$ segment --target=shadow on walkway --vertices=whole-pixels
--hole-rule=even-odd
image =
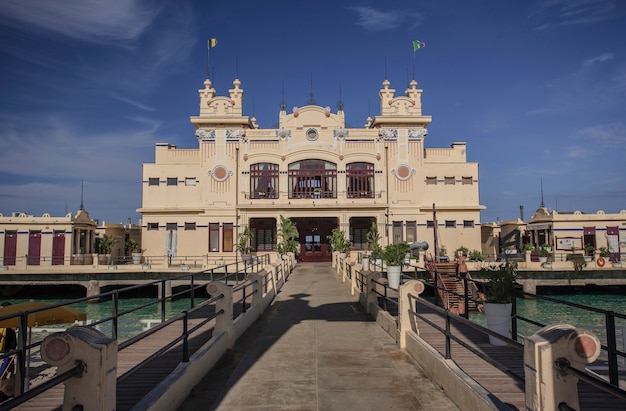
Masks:
[[[329,264],[310,263],[298,265],[273,303],[263,315],[237,342],[233,350],[229,350],[218,364],[192,391],[180,410],[242,410],[261,409],[284,410],[376,410],[385,409],[408,410],[450,410],[457,409],[453,402],[425,375],[423,371],[364,311],[357,300],[339,280]]]

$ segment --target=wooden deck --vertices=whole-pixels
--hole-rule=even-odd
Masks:
[[[455,363],[477,382],[501,401],[505,403],[513,410],[525,410],[525,399],[524,384],[475,354],[457,342],[451,341],[451,356]],[[489,344],[488,336],[464,324],[452,322],[451,327],[451,332],[469,346],[503,365],[510,372],[524,378],[523,352],[509,346],[494,346]],[[584,382],[579,382],[579,396],[581,410],[626,410],[626,401],[607,394],[603,391]],[[440,353],[445,356],[445,336],[429,324],[418,318],[417,323],[420,336]],[[432,322],[445,329],[445,320],[441,315],[422,305],[418,305],[418,312]]]
[[[117,385],[117,403],[116,410],[121,411],[129,410],[177,367],[182,358],[182,343],[179,343],[165,354],[159,357]],[[118,352],[118,362],[117,375],[118,379],[139,363],[149,357],[159,349],[182,334],[183,323],[178,321],[165,327],[149,337]],[[61,384],[13,409],[18,410],[51,410],[60,409],[63,401],[64,386]],[[211,338],[215,319],[202,326],[189,340],[189,354],[190,356]],[[210,305],[194,312],[188,326],[190,328],[202,322],[202,320],[214,314],[216,306]],[[239,299],[236,295],[235,300]]]

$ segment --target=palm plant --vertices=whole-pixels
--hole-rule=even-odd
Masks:
[[[344,231],[338,228],[334,228],[332,232],[329,240],[332,250],[341,253],[346,253],[350,251],[351,247],[351,242],[345,238]]]
[[[280,225],[277,231],[277,236],[280,240],[277,246],[277,251],[280,253],[292,252],[296,253],[298,248],[299,244],[297,240],[299,237],[299,233],[297,228],[294,222],[290,218],[286,218],[280,214]]]
[[[110,254],[113,247],[118,241],[118,239],[112,235],[106,234],[104,234],[102,239],[101,239],[99,243],[99,247],[101,254]]]
[[[375,260],[380,258],[382,251],[381,247],[379,243],[381,237],[375,220],[372,224],[370,229],[366,235],[366,241],[368,249],[370,252],[371,258]]]
[[[253,237],[252,231],[250,229],[247,225],[243,232],[239,234],[239,238],[238,242],[236,246],[237,251],[239,251],[243,259],[243,255],[250,254],[251,250],[252,250],[251,241]]]

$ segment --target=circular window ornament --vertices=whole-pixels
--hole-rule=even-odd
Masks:
[[[215,180],[220,182],[225,180],[230,176],[232,175],[232,172],[228,170],[225,166],[221,165],[219,165],[213,168],[214,169],[208,172],[208,174]]]
[[[403,164],[401,164],[396,167],[392,172],[398,179],[403,180],[407,180],[416,172],[410,166]]]
[[[318,138],[319,137],[318,132],[315,128],[309,128],[306,132],[306,138],[310,141],[316,141]]]

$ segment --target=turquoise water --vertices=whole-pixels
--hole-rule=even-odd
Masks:
[[[569,323],[595,332],[604,341],[600,335],[604,335],[605,315],[543,300],[521,299],[517,300],[518,314],[522,316],[547,325],[558,323]],[[578,294],[550,294],[549,297],[620,313],[626,313],[626,294],[576,293]],[[145,320],[160,321],[161,315],[161,307],[159,303],[120,317],[118,328],[119,341],[122,341],[146,329]],[[98,303],[91,303],[83,302],[72,305],[73,308],[86,312],[88,321],[93,321],[112,316],[112,305],[110,300]],[[156,301],[156,298],[140,297],[120,299],[119,313],[128,310]],[[166,318],[170,318],[184,310],[191,308],[188,299],[182,298],[165,304]],[[518,321],[518,332],[523,335],[529,335],[537,331],[539,327]],[[485,325],[484,313],[471,312],[470,320]],[[626,330],[626,320],[616,319],[616,327],[620,336],[619,330]],[[111,335],[111,326],[109,322],[97,327],[107,335]],[[40,297],[36,300],[57,303],[68,300],[66,299]],[[33,332],[33,342],[46,336],[48,332]],[[63,329],[69,325],[46,326],[47,330]],[[13,304],[29,301],[29,299],[10,299]],[[196,304],[204,300],[201,298],[196,298]]]
[[[605,344],[605,315],[603,314],[538,299],[537,300],[517,298],[517,311],[519,315],[547,325],[559,323],[566,323],[594,332]],[[550,294],[548,297],[618,313],[626,314],[626,294],[576,293],[578,294]],[[537,331],[540,327],[518,320],[518,333],[524,335],[530,335]],[[615,325],[618,332],[618,339],[625,335],[626,325],[626,320],[615,318]],[[472,312],[469,316],[471,320],[480,324],[486,325],[484,314]]]
[[[147,329],[147,320],[157,324],[161,318],[161,303],[158,302],[147,307],[143,307],[131,313],[120,316],[118,320],[118,340],[123,341]],[[91,303],[83,302],[72,304],[72,308],[85,312],[87,317],[87,322],[92,322],[112,316],[112,301],[104,301],[97,303]],[[154,298],[142,297],[120,299],[118,313],[137,308],[158,301]],[[180,299],[175,301],[165,303],[165,314],[166,320],[191,307],[188,299]],[[44,327],[33,327],[32,342],[40,341],[51,332],[65,329],[73,324],[59,324]],[[95,327],[106,335],[111,337],[111,323],[107,322]],[[36,301],[43,301],[55,304],[69,300],[56,298],[37,298]],[[10,299],[9,301],[14,304],[31,301],[31,299]],[[195,297],[195,304],[198,304],[205,299]]]

